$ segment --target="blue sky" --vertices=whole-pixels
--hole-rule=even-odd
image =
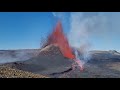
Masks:
[[[40,43],[41,37],[46,37],[47,34],[52,30],[56,23],[57,20],[58,19],[53,16],[52,12],[0,12],[0,49],[16,49],[33,48],[38,48],[40,47]],[[92,44],[92,49],[105,50],[114,50],[112,49],[119,50],[120,52],[120,13],[111,12],[107,13],[104,12],[103,15],[107,17],[107,23],[106,25],[107,29],[105,32],[101,32],[102,34],[103,35],[96,34],[98,35],[92,35],[91,39],[90,40]],[[63,23],[63,27],[66,34],[69,32],[69,23],[65,23],[67,20],[64,22]],[[97,14],[95,13],[88,13],[84,14],[87,16],[91,16],[93,14]]]
[[[6,13],[0,12],[0,49],[11,49],[28,48],[39,48],[40,46],[40,40],[41,36],[45,36],[46,34],[47,33],[51,31],[53,26],[55,23],[55,21],[53,15],[50,13],[29,12],[4,12]]]

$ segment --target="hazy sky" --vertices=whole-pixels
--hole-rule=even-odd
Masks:
[[[53,12],[0,12],[0,49],[14,49],[33,48],[38,48],[40,47],[40,43],[41,37],[46,37],[47,33],[49,33],[53,28],[53,26],[55,26],[57,19],[52,13]],[[89,40],[91,42],[92,48],[92,49],[107,50],[114,50],[112,49],[119,50],[120,52],[120,13],[118,12],[101,12],[102,16],[105,16],[106,22],[103,28],[100,28],[98,32],[97,29],[94,32],[96,33],[92,33]],[[63,23],[63,27],[66,34],[68,33],[70,29],[68,24],[70,24],[66,22],[70,20],[65,19],[67,20],[65,22],[61,22]],[[96,13],[89,12],[84,14],[84,18],[93,16],[98,14]],[[70,16],[66,14],[66,17]]]

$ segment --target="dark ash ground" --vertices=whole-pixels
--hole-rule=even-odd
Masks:
[[[20,51],[20,52],[24,52],[24,54],[22,53],[22,55],[16,55],[16,53],[20,53],[19,52],[18,50],[14,50],[11,54],[9,50],[5,51],[0,51],[0,61],[4,62],[0,66],[4,66],[12,68],[18,70],[16,69],[20,70],[34,73],[35,74],[41,74],[45,76],[47,76],[53,78],[120,78],[120,53],[116,51],[91,51],[92,56],[91,60],[87,63],[86,62],[85,67],[83,71],[79,71],[79,68],[77,68],[74,70],[72,70],[71,66],[73,62],[73,61],[63,57],[61,53],[57,47],[52,45],[51,45],[41,50],[30,50],[31,52],[24,50]],[[6,59],[10,61],[9,62],[5,62],[5,58]]]

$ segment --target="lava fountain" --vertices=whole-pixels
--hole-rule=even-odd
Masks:
[[[67,37],[64,35],[61,22],[59,21],[56,26],[52,33],[49,35],[45,44],[43,44],[43,47],[48,46],[46,45],[54,44],[58,46],[60,50],[64,57],[68,58],[75,61],[76,65],[80,67],[80,70],[83,70],[83,61],[82,63],[80,59],[79,59],[77,50],[75,50],[74,54],[73,51],[69,44]]]

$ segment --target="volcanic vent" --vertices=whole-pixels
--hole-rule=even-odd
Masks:
[[[69,44],[67,37],[64,35],[61,22],[59,21],[57,24],[57,25],[54,30],[48,37],[47,42],[43,44],[43,47],[45,47],[52,44],[57,45],[59,48],[64,57],[65,57],[74,61],[75,63],[75,64],[74,66],[73,64],[73,69],[75,65],[75,67],[77,66],[81,69],[79,70],[83,70],[83,68],[84,62],[80,60],[78,53],[80,52],[77,51],[78,50],[74,48],[75,50],[75,51],[73,51]]]
[[[57,24],[57,25],[54,30],[48,37],[47,41],[44,45],[43,43],[43,47],[45,47],[52,44],[57,45],[59,48],[64,57],[71,59],[74,59],[75,57],[72,52],[72,51],[71,47],[70,47],[67,39],[63,32],[62,26],[60,20]]]
[[[42,55],[48,57],[54,57],[58,55],[62,56],[62,54],[59,48],[58,49],[58,45],[52,44],[50,45],[49,45],[45,47],[40,50],[39,55]]]
[[[26,61],[21,62],[17,62],[17,65],[16,63],[11,65],[9,63],[9,66],[14,67],[18,69],[24,70],[25,71],[29,71],[35,73],[45,74],[50,75],[59,74],[63,74],[65,72],[70,72],[68,71],[72,70],[72,66],[74,63],[76,59],[76,57],[73,52],[72,48],[70,46],[66,37],[63,32],[61,22],[60,24],[60,20],[57,24],[57,25],[51,34],[48,36],[47,40],[48,41],[44,43],[41,49],[36,56]],[[78,61],[77,63],[79,63]]]

